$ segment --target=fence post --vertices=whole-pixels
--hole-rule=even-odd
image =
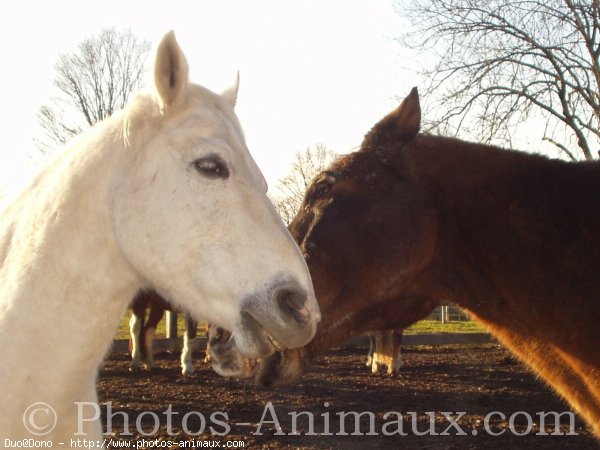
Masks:
[[[448,307],[447,305],[444,305],[440,306],[440,320],[442,324],[444,324],[448,322]]]
[[[166,337],[170,342],[171,351],[175,351],[177,342],[177,313],[167,310],[166,313]]]

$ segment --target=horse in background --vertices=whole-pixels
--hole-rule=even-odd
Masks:
[[[153,289],[196,319],[208,320],[233,331],[240,352],[251,357],[267,356],[280,346],[291,348],[304,345],[313,337],[320,315],[305,260],[266,195],[266,182],[246,147],[242,130],[233,108],[237,97],[237,83],[221,95],[188,81],[188,63],[172,32],[167,34],[158,46],[154,67],[154,90],[133,98],[124,109],[78,136],[0,213],[0,346],[2,350],[0,381],[3,391],[0,407],[0,437],[16,441],[38,438],[37,431],[45,431],[44,439],[59,443],[84,436],[92,442],[103,442],[101,419],[79,421],[78,403],[97,403],[96,380],[98,370],[131,299],[142,289]],[[23,418],[29,408],[43,402],[53,414],[37,414],[34,431]],[[14,71],[21,66],[7,61]]]
[[[397,375],[399,371],[404,365],[401,352],[401,346],[404,329],[396,329],[394,330],[382,330],[373,332],[369,334],[369,342],[370,342],[366,365],[370,369],[373,374],[379,373],[385,371],[387,375]]]
[[[135,371],[141,369],[142,364],[148,369],[154,369],[156,365],[153,356],[153,342],[157,326],[164,316],[165,311],[180,312],[175,310],[169,303],[154,290],[140,291],[134,298],[131,304],[132,314],[129,323],[131,343],[131,357],[130,370]],[[183,337],[183,347],[181,351],[181,369],[184,376],[191,375],[194,371],[192,356],[197,346],[197,331],[198,323],[189,314],[185,314],[185,329]],[[146,320],[146,310],[149,314]]]
[[[569,403],[586,420],[596,436],[600,437],[600,256],[600,162],[570,162],[448,138],[419,133],[421,117],[418,93],[415,88],[399,107],[381,120],[366,134],[360,150],[340,158],[313,180],[290,230],[306,257],[324,319],[313,341],[301,349],[279,352],[259,361],[253,374],[261,385],[283,384],[299,377],[314,358],[324,350],[364,331],[405,327],[426,317],[443,299],[465,309]],[[220,344],[235,353],[234,338]]]

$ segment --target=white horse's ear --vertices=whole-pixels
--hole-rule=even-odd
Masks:
[[[176,40],[174,32],[170,31],[163,38],[158,47],[157,52],[154,71],[154,81],[155,87],[165,109],[171,108],[180,104],[184,101],[187,91],[188,83],[188,63],[180,47]]]
[[[235,107],[237,99],[240,78],[239,73],[239,71],[238,71],[234,85],[232,86],[222,93],[222,97],[226,99],[231,105],[233,107]]]

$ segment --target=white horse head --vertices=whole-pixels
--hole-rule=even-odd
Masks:
[[[272,352],[272,346],[261,329],[265,328],[282,346],[297,347],[313,336],[319,315],[307,269],[301,255],[266,195],[266,183],[245,146],[243,133],[233,110],[237,94],[237,83],[221,97],[200,86],[188,84],[187,62],[171,33],[159,46],[155,70],[156,97],[154,114],[148,114],[148,109],[136,110],[149,99],[138,99],[128,111],[127,152],[130,160],[114,183],[114,210],[115,232],[123,253],[147,284],[196,317],[234,326],[232,330],[242,353],[263,354]]]
[[[302,346],[313,337],[320,315],[304,259],[267,197],[265,181],[247,150],[241,128],[233,111],[238,84],[221,96],[188,81],[188,64],[172,33],[168,33],[158,47],[154,74],[155,88],[152,93],[138,96],[122,111],[83,134],[31,183],[0,215],[0,346],[3,350],[0,380],[4,395],[0,406],[0,435],[6,438],[33,437],[24,415],[32,403],[43,402],[55,409],[56,419],[45,437],[63,440],[82,430],[90,439],[101,438],[98,418],[79,423],[76,402],[96,402],[95,375],[127,305],[140,288],[153,288],[197,319],[207,320],[233,331],[240,352],[248,356],[263,356],[274,351],[276,343],[286,347]],[[35,429],[44,428],[36,415]]]

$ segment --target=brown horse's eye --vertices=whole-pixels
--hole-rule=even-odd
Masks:
[[[335,175],[331,172],[324,172],[321,176],[320,182],[319,180],[316,184],[312,191],[312,198],[316,199],[321,197],[328,193],[331,189],[337,180]]]
[[[202,175],[208,178],[214,179],[218,178],[225,179],[229,177],[229,172],[228,168],[226,164],[220,157],[215,155],[205,157],[194,160],[193,165],[196,171]]]
[[[332,185],[329,183],[325,182],[316,186],[313,191],[313,197],[315,198],[319,198],[323,196],[328,192],[330,191]]]

